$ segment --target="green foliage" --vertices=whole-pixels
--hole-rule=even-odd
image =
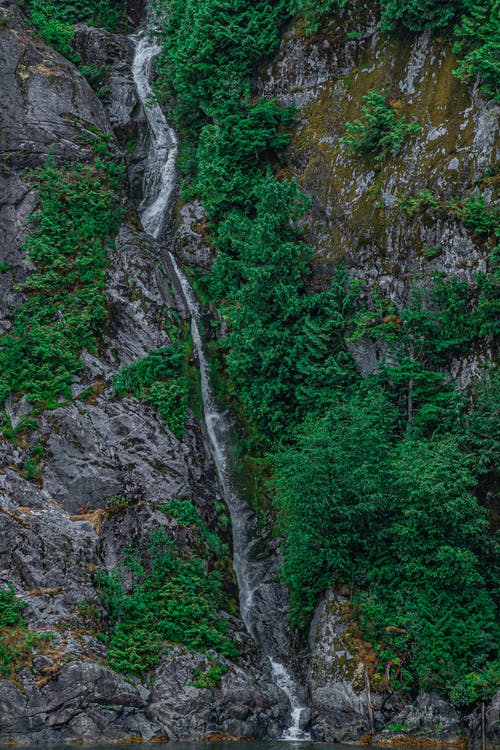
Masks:
[[[485,198],[478,189],[466,195],[461,199],[453,198],[445,200],[441,200],[428,189],[424,188],[419,191],[416,196],[405,195],[397,201],[397,206],[407,213],[412,218],[423,211],[431,215],[435,214],[443,216],[454,216],[460,220],[479,235],[495,234],[500,228],[500,208],[496,205],[487,202]]]
[[[69,45],[72,35],[72,25],[81,22],[85,22],[91,25],[101,26],[115,33],[126,21],[127,4],[122,0],[74,0],[68,3],[61,0],[26,0],[26,7],[34,24],[47,41],[54,46],[63,54],[70,57],[75,54]]]
[[[289,545],[284,550],[283,576],[291,591],[292,622],[302,626],[313,609],[317,594],[336,579],[362,588],[357,596],[365,638],[386,645],[388,654],[400,653],[406,658],[409,678],[417,681],[421,689],[439,688],[447,694],[474,669],[483,669],[495,655],[498,642],[497,612],[492,596],[493,579],[484,562],[490,547],[486,517],[471,491],[475,481],[456,437],[423,439],[412,435],[404,440],[398,439],[398,415],[378,389],[361,398],[356,394],[328,411],[325,417],[303,426],[296,447],[286,449],[277,456],[279,501],[287,526]]]
[[[500,390],[500,369],[491,366],[476,384],[473,390],[474,408],[468,417],[465,432],[466,449],[475,456],[476,472],[480,475],[493,474],[500,478],[500,401],[498,397]]]
[[[189,354],[184,343],[177,339],[172,329],[171,333],[172,341],[170,346],[151,351],[145,358],[135,363],[125,366],[113,380],[114,392],[119,396],[132,395],[141,400],[151,404],[157,408],[161,417],[176,436],[180,438],[184,433],[190,384],[188,371],[189,365]]]
[[[283,579],[290,589],[290,612],[293,625],[303,626],[308,622],[320,593],[338,576],[351,582],[356,575],[358,561],[371,554],[374,539],[384,526],[390,507],[385,491],[389,480],[388,454],[396,420],[396,412],[382,392],[375,392],[366,397],[358,396],[331,407],[325,416],[307,420],[298,433],[296,444],[279,451],[275,458],[277,470],[277,504],[285,521],[288,544],[284,551],[285,559],[282,569]]]
[[[68,3],[57,0],[26,0],[26,8],[33,24],[46,41],[60,53],[76,65],[99,96],[107,92],[102,86],[102,79],[107,67],[94,64],[85,64],[80,54],[75,51],[73,44],[73,25],[82,21],[97,26],[101,26],[112,32],[125,31],[127,23],[127,0],[74,0]]]
[[[171,499],[168,504],[160,506],[165,513],[175,518],[180,525],[187,527],[193,525],[201,526],[202,521],[198,512],[193,504],[191,500],[185,500]]]
[[[460,706],[469,707],[482,701],[487,701],[491,699],[500,687],[500,660],[497,659],[486,666],[484,669],[468,673],[461,682],[454,686],[451,692],[451,699],[454,704]]]
[[[109,514],[113,514],[123,512],[127,510],[131,502],[130,498],[119,496],[110,496],[107,500],[107,504],[106,509]]]
[[[49,644],[52,638],[52,634],[45,632],[36,632],[27,629],[22,625],[11,630],[7,629],[0,630],[0,677],[15,681],[20,670],[31,665],[33,658],[37,650],[43,652],[43,646]]]
[[[13,587],[10,583],[7,589],[0,589],[0,678],[15,680],[20,669],[31,664],[35,650],[39,648],[51,640],[52,634],[44,632],[37,632],[27,629],[26,624],[21,615],[22,609],[26,606],[25,602],[17,598]]]
[[[452,278],[447,281],[443,278],[435,277],[435,286],[431,294],[431,302],[437,305],[447,317],[446,324],[455,335],[455,351],[463,351],[464,345],[473,343],[480,339],[493,340],[500,332],[500,208],[494,201],[488,202],[478,188],[459,199],[455,198],[440,200],[428,189],[420,190],[416,197],[404,196],[397,204],[412,218],[422,211],[428,216],[452,216],[461,221],[478,236],[488,237],[493,247],[487,259],[488,271],[477,273],[475,289]],[[443,325],[441,330],[447,335]]]
[[[382,10],[382,27],[386,30],[392,30],[398,27],[403,27],[413,31],[421,31],[426,28],[436,29],[442,31],[450,31],[459,19],[464,6],[463,0],[415,0],[382,0],[381,4]]]
[[[101,599],[107,611],[111,627],[108,656],[110,665],[118,671],[139,675],[159,662],[161,652],[171,643],[179,643],[198,652],[213,648],[228,658],[235,658],[238,654],[235,644],[227,637],[227,621],[220,618],[218,612],[224,602],[220,577],[217,572],[208,570],[204,557],[192,553],[186,558],[161,529],[150,534],[148,549],[141,552],[129,548],[126,555],[126,566],[133,577],[133,584],[125,591],[122,582],[122,571],[117,569],[108,574],[98,573],[97,580]]]
[[[38,481],[41,477],[41,468],[39,462],[34,458],[29,456],[26,459],[24,467],[24,472],[27,479],[34,482]]]
[[[479,75],[485,92],[500,102],[500,0],[465,0],[465,12],[454,31],[455,44],[454,49],[461,59],[455,74],[463,80],[470,80]]]
[[[14,587],[10,583],[7,589],[0,589],[0,628],[19,625],[23,621],[21,614],[22,609],[25,605],[25,603],[16,597]]]
[[[445,34],[454,44],[454,51],[460,57],[458,66],[454,73],[460,79],[470,81],[479,76],[484,92],[500,101],[500,0],[380,0],[382,29],[387,32],[420,32],[426,29],[431,29],[441,34]],[[345,4],[344,0],[290,0],[289,9],[291,13],[300,12],[304,16],[307,33],[317,33],[323,18]],[[347,38],[354,38],[349,33]]]
[[[194,670],[193,679],[193,686],[204,689],[214,689],[218,686],[223,675],[228,671],[228,666],[221,664],[216,664],[212,666],[205,672],[198,668]]]
[[[347,0],[290,0],[289,6],[292,13],[301,13],[304,19],[306,30],[309,35],[316,33],[319,29],[323,17],[331,13],[335,8],[343,8],[347,4]]]
[[[156,31],[163,47],[157,65],[159,78],[158,89],[164,97],[175,96],[174,114],[177,125],[186,137],[194,140],[210,115],[218,120],[221,113],[229,112],[248,91],[248,83],[254,63],[271,54],[278,47],[280,23],[285,19],[287,10],[285,0],[259,0],[251,3],[245,0],[156,0],[159,20]]]
[[[230,552],[227,544],[223,543],[218,535],[209,529],[203,521],[196,508],[191,500],[184,500],[172,499],[166,504],[160,505],[161,510],[167,515],[175,518],[179,525],[185,527],[196,527],[199,531],[204,539],[210,550],[219,561],[230,557]]]
[[[353,122],[346,122],[346,129],[349,133],[340,140],[351,151],[364,156],[370,156],[375,154],[375,161],[380,161],[389,155],[394,156],[401,148],[406,139],[419,131],[419,124],[408,122],[404,116],[400,115],[388,104],[387,99],[382,93],[371,91],[362,99],[365,103],[362,108],[363,117]]]
[[[260,462],[272,474],[271,458],[262,456],[262,447],[275,446],[277,509],[285,538],[283,578],[290,588],[292,622],[305,627],[321,593],[335,581],[354,586],[364,635],[374,642],[381,667],[396,665],[395,687],[438,689],[445,695],[480,695],[470,687],[478,674],[491,690],[497,633],[493,574],[487,563],[494,558],[493,540],[488,536],[486,514],[478,504],[493,485],[499,416],[493,405],[496,378],[480,386],[472,410],[448,374],[453,358],[491,341],[498,329],[498,248],[493,249],[487,273],[478,276],[475,288],[437,274],[431,288],[415,288],[405,310],[399,310],[377,294],[354,315],[353,307],[360,288],[339,269],[328,289],[318,288],[313,272],[314,252],[302,241],[297,227],[309,204],[294,181],[278,179],[279,150],[286,145],[293,112],[250,97],[251,71],[277,48],[279,24],[293,13],[302,12],[309,33],[339,4],[333,0],[282,2],[161,0],[157,33],[163,48],[158,67],[157,91],[169,104],[185,144],[180,164],[185,176],[184,196],[199,195],[210,219],[208,240],[219,252],[204,284],[220,307],[227,332],[214,370],[245,424],[241,451],[257,450]],[[362,119],[350,124],[344,143],[355,152],[381,160],[397,153],[419,126],[400,116],[381,93],[373,91],[365,98]],[[383,3],[384,28],[420,30],[428,26],[450,35],[476,0],[448,3],[396,0]],[[404,202],[408,214],[453,215],[482,238],[498,234],[498,211],[478,189],[461,200],[441,201],[428,190]],[[388,353],[375,374],[363,381],[355,375],[346,346],[347,331],[352,341],[365,336],[384,341]],[[191,507],[175,508],[181,522],[204,532]],[[430,260],[443,249],[438,245],[421,251]]]
[[[222,218],[225,213],[236,208],[246,211],[252,208],[252,203],[255,199],[254,190],[261,180],[260,161],[289,144],[289,137],[287,133],[282,132],[282,127],[290,125],[293,119],[293,110],[280,108],[274,100],[269,101],[259,100],[255,105],[246,100],[238,101],[227,100],[216,116],[217,125],[205,125],[201,131],[196,157],[198,168],[197,178],[194,183],[194,189],[200,196],[210,218],[215,219]]]
[[[96,156],[91,164],[74,163],[58,168],[49,157],[44,166],[33,174],[40,197],[40,208],[32,218],[32,226],[24,247],[34,268],[22,287],[26,299],[15,312],[12,327],[0,340],[0,403],[11,393],[23,393],[33,403],[43,407],[54,403],[59,396],[69,397],[73,375],[81,369],[80,351],[84,347],[93,350],[106,314],[104,288],[106,275],[107,251],[118,228],[122,213],[116,193],[121,187],[121,171],[111,160],[107,143],[96,140],[96,146],[104,154]]]
[[[310,408],[313,401],[319,410],[334,386],[348,380],[350,373],[349,359],[343,346],[342,327],[344,322],[345,280],[341,273],[329,291],[312,293],[305,286],[310,273],[311,249],[300,240],[289,219],[299,217],[307,204],[296,183],[292,181],[279,182],[269,174],[254,190],[255,218],[249,218],[238,212],[233,212],[219,225],[219,243],[221,248],[209,279],[209,288],[216,299],[223,299],[222,310],[230,325],[230,333],[225,343],[227,369],[241,400],[260,428],[263,435],[273,439],[300,419]]]

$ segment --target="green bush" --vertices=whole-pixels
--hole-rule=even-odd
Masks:
[[[162,505],[160,506],[165,513],[175,518],[181,526],[189,526],[193,525],[201,527],[202,522],[201,518],[191,500],[183,500],[171,499],[168,504]]]
[[[461,59],[455,74],[462,79],[470,80],[479,75],[485,92],[500,102],[500,0],[466,0],[466,13],[460,19],[454,32],[455,42],[454,50]]]
[[[65,55],[65,48],[72,35],[72,26],[77,23],[84,22],[91,25],[102,26],[110,31],[115,32],[126,23],[127,3],[123,0],[73,0],[69,3],[62,0],[26,0],[26,7],[34,24],[49,43],[53,45]],[[62,42],[63,49],[59,49]],[[71,47],[69,51],[71,55]]]
[[[289,5],[291,13],[301,13],[304,19],[306,30],[308,34],[314,34],[319,30],[322,19],[337,8],[345,7],[347,0],[290,0]]]
[[[329,410],[325,417],[305,424],[299,434],[297,445],[277,454],[279,503],[286,525],[288,544],[284,549],[283,578],[290,588],[292,623],[303,626],[311,616],[319,593],[334,581],[345,582],[356,588],[363,632],[370,641],[385,644],[389,654],[411,654],[406,663],[408,677],[422,689],[438,688],[448,696],[473,669],[487,669],[498,649],[497,611],[493,597],[494,574],[486,565],[492,553],[485,511],[480,508],[471,490],[476,482],[456,437],[426,439],[410,435],[404,440],[399,439],[397,413],[380,391],[369,391],[363,400],[357,394]]]
[[[7,589],[0,589],[0,678],[16,680],[20,669],[30,667],[35,653],[49,643],[53,634],[45,632],[36,632],[27,628],[21,613],[27,603],[17,598],[13,585],[9,584]]]
[[[151,404],[157,408],[161,417],[176,436],[180,438],[184,434],[190,385],[187,370],[189,366],[188,355],[185,344],[174,338],[171,346],[152,351],[143,359],[135,363],[125,366],[113,380],[113,387],[118,397],[131,394],[141,400]]]
[[[385,96],[378,92],[372,91],[362,98],[365,104],[362,108],[363,117],[353,122],[346,122],[347,135],[340,140],[352,152],[365,156],[374,156],[375,161],[380,161],[389,155],[393,156],[397,154],[406,140],[420,129],[418,124],[408,122],[404,116],[400,115],[389,105]]]
[[[238,654],[236,646],[227,636],[227,622],[218,615],[224,600],[220,577],[217,572],[208,570],[205,557],[191,552],[188,557],[159,529],[150,535],[147,550],[139,551],[128,549],[126,564],[135,581],[127,594],[122,586],[120,568],[107,574],[98,573],[96,579],[102,602],[107,611],[111,627],[108,656],[110,665],[118,671],[139,675],[157,664],[162,650],[168,649],[169,644],[178,643],[198,652],[213,649],[229,658],[235,658]]]
[[[0,628],[19,625],[23,622],[21,614],[22,609],[25,605],[25,603],[16,597],[14,587],[10,583],[7,589],[0,589]]]
[[[193,679],[194,677],[193,686],[204,689],[214,689],[218,686],[223,675],[228,671],[228,666],[220,664],[216,664],[212,666],[205,672],[198,668],[194,670]]]
[[[392,30],[398,27],[403,27],[413,31],[421,31],[426,28],[436,29],[442,31],[451,31],[455,23],[460,19],[466,0],[410,0],[382,0],[381,4],[382,12],[382,27],[386,30]]]

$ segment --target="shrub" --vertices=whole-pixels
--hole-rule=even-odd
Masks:
[[[218,686],[223,675],[228,671],[228,666],[220,664],[215,664],[208,669],[208,670],[204,672],[199,668],[195,669],[193,675],[193,686],[203,689],[214,689]]]
[[[408,137],[418,132],[420,128],[418,124],[408,122],[404,116],[398,115],[394,109],[388,105],[386,97],[378,92],[372,91],[362,98],[366,104],[362,107],[363,117],[353,122],[346,123],[347,134],[340,141],[352,152],[365,156],[370,156],[374,154],[375,161],[381,161],[388,155],[394,156],[401,148],[403,144]]]
[[[175,338],[170,346],[152,351],[143,359],[135,363],[125,366],[113,380],[113,385],[116,395],[121,396],[130,394],[141,400],[151,404],[157,408],[161,417],[176,436],[180,438],[184,433],[188,402],[189,386],[188,370],[189,366],[188,354],[185,345]]]
[[[21,614],[22,609],[26,604],[16,597],[14,587],[10,583],[7,589],[0,589],[0,628],[18,625],[23,622]]]

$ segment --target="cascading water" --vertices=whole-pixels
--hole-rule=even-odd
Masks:
[[[201,315],[200,307],[189,283],[172,254],[168,253],[166,261],[183,296],[191,317],[191,329],[194,347],[199,363],[204,416],[213,456],[222,492],[231,517],[233,544],[233,564],[238,583],[241,615],[249,632],[261,646],[269,660],[274,682],[287,695],[291,708],[291,725],[284,733],[282,739],[293,740],[307,740],[311,737],[300,728],[301,716],[305,709],[299,698],[297,685],[281,661],[289,651],[289,644],[285,634],[281,588],[274,582],[268,561],[259,559],[256,552],[257,526],[256,519],[248,504],[238,492],[231,466],[230,447],[231,443],[229,423],[216,404],[210,380],[208,362],[205,355],[199,326]],[[177,140],[153,94],[149,82],[152,62],[161,49],[144,33],[135,37],[136,47],[132,70],[139,98],[144,108],[150,132],[150,146],[147,158],[142,201],[138,209],[144,230],[156,238],[161,237],[176,182],[175,160],[177,153]],[[284,627],[275,627],[280,622]]]
[[[175,132],[170,128],[149,84],[151,69],[153,61],[160,51],[160,47],[151,41],[145,32],[135,38],[135,53],[132,68],[132,72],[139,99],[143,107],[149,127],[150,143],[145,165],[143,191],[143,199],[138,209],[144,230],[156,238],[160,236],[165,223],[170,202],[176,183],[176,160],[178,148]]]

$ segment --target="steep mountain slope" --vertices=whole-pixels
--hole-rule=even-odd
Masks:
[[[121,368],[172,342],[173,322],[184,314],[182,305],[176,312],[172,287],[160,263],[160,245],[137,229],[135,211],[125,203],[127,216],[108,252],[103,325],[92,351],[82,350],[82,366],[73,377],[71,396],[59,396],[48,410],[20,396],[8,395],[2,418],[0,497],[2,608],[0,731],[2,741],[31,742],[141,738],[200,737],[217,730],[243,734],[280,733],[278,716],[286,713],[286,701],[269,681],[269,666],[261,665],[238,617],[216,611],[221,604],[235,611],[234,588],[227,547],[215,534],[228,535],[217,519],[221,514],[215,470],[206,447],[204,428],[191,410],[183,416],[184,427],[174,436],[155,408],[131,395],[118,399],[112,381]],[[56,174],[65,175],[66,165],[92,164],[94,141],[106,134],[116,163],[122,159],[105,109],[76,68],[51,49],[26,24],[14,5],[3,6],[5,22],[1,29],[3,109],[2,220],[2,331],[12,331],[17,311],[32,293],[22,287],[34,269],[23,248],[26,220],[40,205],[35,171],[51,152]],[[150,657],[145,642],[118,642],[115,661],[129,659],[124,675],[108,667],[107,647],[114,628],[102,606],[107,582],[117,584],[116,569],[122,569],[123,596],[139,590],[155,560],[154,544],[162,555],[175,548],[191,567],[197,602],[209,584],[212,611],[205,623],[221,622],[241,656],[228,659],[214,651],[202,654],[174,645],[159,659]],[[110,104],[111,121],[119,128],[116,112],[133,92],[129,111],[138,108],[129,72]],[[142,556],[143,573],[129,567],[132,556]],[[147,678],[129,677],[145,663]],[[127,39],[106,37],[126,51]]]
[[[431,33],[384,35],[376,11],[365,3],[326,3],[315,32],[283,2],[235,4],[231,35],[201,3],[172,3],[183,31],[161,27],[157,87],[184,139],[180,163],[183,193],[174,209],[175,235],[160,243],[141,231],[136,209],[141,203],[149,133],[131,74],[134,39],[80,24],[70,45],[82,67],[99,66],[97,96],[77,69],[37,35],[15,3],[0,1],[2,184],[0,204],[0,394],[4,401],[0,450],[0,742],[126,741],[211,738],[215,734],[278,738],[289,723],[290,705],[239,617],[228,521],[203,419],[186,306],[165,256],[166,244],[188,265],[207,308],[204,329],[213,357],[213,376],[220,398],[234,412],[241,485],[261,517],[258,556],[278,559],[281,546],[299,655],[294,657],[310,707],[300,719],[315,739],[417,744],[481,741],[480,701],[484,700],[487,742],[500,745],[494,634],[495,551],[492,534],[498,524],[497,413],[489,400],[497,385],[479,390],[489,364],[498,364],[498,167],[500,152],[499,106],[476,85],[466,85],[452,74],[457,62],[448,41]],[[367,149],[358,145],[370,116],[379,124]],[[225,3],[212,3],[212,11],[227,15]],[[379,145],[386,122],[388,146]],[[254,37],[237,20],[240,11]]]

